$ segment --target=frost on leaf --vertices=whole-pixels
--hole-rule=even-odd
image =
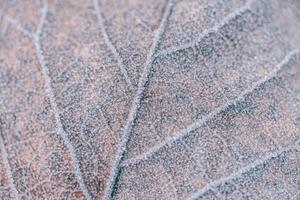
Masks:
[[[198,39],[200,35],[204,30],[214,26],[216,24],[229,14],[237,10],[245,4],[247,0],[201,0],[203,1],[195,0],[186,1],[182,0],[178,0],[173,12],[172,17],[169,21],[165,33],[162,38],[163,42],[160,47],[161,50],[163,50],[177,46],[183,45],[187,43],[192,42]]]
[[[69,139],[75,154],[82,176],[82,181],[91,195],[91,198],[100,198],[103,193],[104,189],[115,153],[118,142],[119,143],[121,129],[128,114],[128,110],[130,106],[132,94],[119,67],[115,56],[107,45],[100,27],[93,1],[83,1],[79,2],[65,1],[60,1],[55,4],[50,4],[45,24],[41,37],[41,45],[46,64],[48,68],[55,100],[59,111],[60,120],[63,130]]]
[[[0,3],[0,12],[7,17],[9,17],[19,22],[23,25],[24,29],[31,32],[35,32],[36,31],[42,15],[42,10],[43,4],[42,0],[26,0],[22,1],[12,0],[13,1],[7,0],[1,0]]]
[[[279,155],[272,157],[265,162],[258,165],[250,169],[249,171],[241,173],[240,175],[226,181],[215,186],[210,189],[217,197],[221,197],[227,199],[295,199],[299,193],[299,184],[300,172],[297,166],[300,161],[300,154],[299,150],[291,150],[279,154]],[[210,191],[203,191],[197,199],[207,199],[206,196]]]
[[[174,136],[183,129],[204,117],[217,108],[236,98],[242,92],[267,74],[291,51],[299,47],[300,41],[299,32],[295,32],[293,28],[288,27],[300,26],[299,21],[289,17],[290,9],[282,6],[278,2],[271,5],[266,2],[259,1],[252,4],[250,8],[233,18],[218,29],[205,35],[201,40],[190,47],[159,56],[154,62],[148,79],[148,83],[141,101],[141,106],[131,136],[127,153],[128,158],[142,154],[146,150]],[[289,18],[289,23],[286,22],[285,18]]]
[[[111,0],[81,0],[77,1],[41,0],[12,1],[0,0],[0,199],[211,199],[295,199],[299,198],[300,92],[300,27],[299,2],[292,0],[185,0],[129,0],[123,1]]]
[[[1,149],[6,149],[7,158],[8,162],[5,167],[5,170],[9,172],[0,177],[1,184],[5,184],[7,181],[11,182],[8,189],[12,198],[29,199],[33,199],[38,197],[44,199],[50,199],[56,197],[62,198],[63,193],[68,196],[83,199],[82,193],[76,180],[69,155],[65,145],[59,136],[55,133],[56,129],[52,111],[45,93],[45,85],[43,76],[40,70],[40,65],[37,58],[35,47],[30,38],[17,31],[13,26],[9,26],[8,31],[3,37],[1,41],[1,58],[0,71],[1,81],[0,85],[1,89],[0,96],[1,101],[0,112],[0,133],[3,141]],[[4,169],[1,166],[1,173],[5,173]],[[56,159],[52,159],[54,155],[59,155]],[[4,196],[3,199],[11,199]],[[1,154],[4,154],[2,150]]]
[[[111,27],[104,15],[110,8],[110,3],[93,1],[71,2],[61,2],[49,3],[49,7],[40,38],[41,51],[50,80],[50,89],[53,94],[54,108],[57,104],[56,113],[60,112],[57,120],[70,143],[70,148],[74,150],[74,160],[78,160],[79,177],[83,176],[81,183],[86,187],[92,198],[99,198],[103,193],[112,163],[120,137],[121,132],[131,104],[132,92],[130,84],[132,77],[126,77],[127,70],[132,70],[127,65],[123,66],[125,58],[118,52],[124,53],[125,50],[117,45],[124,44],[114,40],[114,33],[123,33],[125,29],[118,30],[118,26],[122,26],[119,21]],[[136,41],[140,40],[134,36],[145,37],[142,41],[148,40],[154,33],[142,34],[136,24],[135,19],[141,20],[141,13],[133,18],[125,19],[126,23],[135,25],[127,30],[132,30],[134,34],[125,33]],[[142,12],[138,8],[145,5],[131,2],[134,4],[125,6],[124,14],[130,10],[137,10],[131,14]],[[156,20],[152,17],[153,29],[157,26]],[[145,53],[147,46],[143,46],[141,52]],[[113,6],[117,6],[114,2],[110,2]],[[147,23],[149,17],[142,23]],[[133,50],[133,54],[140,53]],[[111,31],[115,29],[119,31]]]
[[[167,0],[142,0],[144,1],[136,0],[127,1],[109,0],[99,0],[99,6],[104,19],[104,27],[106,27],[107,33],[113,45],[120,56],[130,79],[133,85],[137,86],[140,75],[144,69],[143,64],[145,63],[150,46],[154,37],[154,31],[158,29]]]
[[[300,70],[299,54],[293,57],[283,67],[276,76],[261,84],[243,98],[217,114],[211,119],[195,130],[189,132],[184,136],[173,142],[165,145],[156,151],[149,152],[148,157],[126,165],[123,170],[124,172],[119,184],[120,189],[116,196],[122,199],[123,194],[132,193],[139,194],[138,188],[133,186],[133,184],[139,185],[149,182],[153,183],[146,187],[158,189],[162,187],[155,181],[150,181],[153,176],[161,176],[161,181],[170,176],[176,189],[175,192],[179,199],[185,199],[210,184],[231,176],[242,169],[246,169],[254,163],[264,159],[275,152],[295,146],[299,148],[300,129],[299,125],[295,125],[294,121],[300,113],[299,109],[300,105],[297,82],[290,81]],[[277,117],[273,118],[274,114],[269,112],[272,105],[277,108]],[[161,174],[158,170],[153,170],[164,167],[165,173]],[[140,177],[140,173],[145,175]]]

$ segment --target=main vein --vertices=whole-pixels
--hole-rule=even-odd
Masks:
[[[131,109],[130,110],[127,121],[124,127],[122,136],[121,141],[118,146],[118,151],[117,149],[116,157],[113,162],[108,182],[107,181],[105,194],[104,196],[106,200],[112,198],[113,188],[116,183],[117,176],[119,172],[120,168],[120,164],[124,155],[129,138],[131,129],[139,108],[140,106],[140,101],[142,97],[145,88],[145,84],[147,81],[148,75],[154,58],[154,54],[159,44],[166,27],[168,19],[175,4],[176,0],[169,0],[166,6],[160,25],[158,29],[155,33],[154,39],[149,51],[146,61],[144,64],[144,69],[139,80],[137,91],[134,97]]]
[[[287,54],[283,60],[268,74],[252,85],[252,86],[245,90],[238,96],[234,99],[228,101],[224,104],[212,111],[210,113],[199,120],[194,122],[186,127],[187,128],[182,129],[176,133],[173,134],[174,136],[169,137],[165,140],[159,144],[149,149],[145,152],[133,158],[127,160],[123,162],[122,166],[125,166],[134,164],[142,160],[144,160],[148,158],[165,146],[170,145],[174,142],[183,137],[192,131],[198,128],[214,117],[218,114],[227,109],[229,106],[234,105],[240,101],[242,101],[246,95],[252,92],[261,85],[276,76],[279,71],[289,62],[292,57],[300,53],[300,49],[296,49]]]

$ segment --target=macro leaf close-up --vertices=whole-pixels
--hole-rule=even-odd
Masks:
[[[0,200],[9,200],[163,200],[300,200],[300,0],[0,0]]]

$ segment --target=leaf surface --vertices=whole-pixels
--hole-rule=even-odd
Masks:
[[[299,198],[300,162],[300,4],[295,0],[280,1],[262,0],[166,0],[162,1],[148,0],[129,0],[123,1],[109,0],[67,1],[43,0],[10,1],[0,0],[0,199],[231,199],[295,199]]]

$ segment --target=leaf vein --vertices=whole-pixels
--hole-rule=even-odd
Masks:
[[[131,90],[133,90],[134,89],[130,79],[128,76],[128,74],[124,66],[124,64],[120,55],[115,47],[112,43],[109,37],[107,32],[107,28],[105,25],[104,17],[102,15],[101,10],[99,6],[98,0],[93,0],[93,2],[96,13],[100,26],[102,34],[104,38],[105,42],[110,49],[114,55],[116,59],[121,72],[124,77],[126,82]]]
[[[256,160],[256,161],[251,163],[235,172],[232,173],[228,176],[226,176],[216,180],[209,183],[200,190],[191,195],[189,195],[191,196],[187,199],[192,200],[196,199],[210,189],[218,186],[219,185],[224,183],[232,179],[236,178],[260,165],[265,163],[269,160],[276,157],[285,152],[286,152],[299,149],[298,142],[294,143],[296,144],[290,145],[289,147],[278,149],[280,150],[270,153],[269,153],[260,159]]]
[[[2,157],[3,163],[5,169],[7,174],[8,182],[9,187],[14,199],[18,200],[19,198],[20,200],[19,194],[15,186],[14,182],[13,175],[9,162],[8,157],[8,153],[5,147],[5,142],[4,144],[2,133],[0,133],[0,149]]]
[[[201,40],[207,36],[212,33],[218,32],[220,28],[221,28],[227,24],[233,19],[236,17],[241,15],[248,10],[249,10],[254,1],[255,0],[249,0],[245,3],[246,4],[228,15],[221,21],[214,26],[210,28],[206,29],[201,33],[196,41],[193,41],[182,45],[170,47],[157,53],[154,57],[156,57],[168,55],[173,53],[177,51],[183,50],[188,48],[196,46]]]
[[[53,90],[52,92],[51,80],[49,76],[49,70],[45,62],[42,52],[40,44],[40,35],[42,31],[42,29],[45,23],[46,17],[48,10],[47,2],[45,0],[44,2],[44,6],[42,12],[42,18],[34,37],[34,44],[36,48],[37,54],[38,59],[40,63],[43,76],[45,80],[46,91],[45,91],[50,101],[50,104],[52,108],[57,128],[57,132],[62,138],[69,152],[71,160],[72,160],[72,167],[73,167],[75,171],[75,175],[79,185],[86,199],[91,200],[92,198],[90,193],[83,179],[81,171],[79,162],[76,156],[75,150],[64,129],[61,120],[60,112],[57,105],[54,95]]]
[[[126,124],[123,129],[123,133],[122,136],[121,141],[118,146],[118,151],[117,149],[116,157],[113,162],[108,182],[107,181],[106,187],[105,196],[104,194],[105,199],[110,199],[112,194],[113,188],[115,184],[118,173],[120,169],[120,164],[122,161],[123,156],[126,151],[127,144],[129,140],[130,132],[137,114],[138,110],[140,106],[140,101],[142,97],[145,87],[150,69],[151,69],[151,64],[153,61],[155,52],[159,44],[165,29],[168,19],[171,14],[173,7],[175,6],[176,0],[169,0],[166,6],[159,28],[155,31],[155,35],[152,44],[148,53],[146,61],[143,66],[144,68],[141,76],[139,80],[137,91],[134,97],[131,109],[130,110]]]
[[[133,158],[131,158],[123,162],[122,165],[123,167],[134,164],[142,160],[144,160],[148,158],[165,146],[172,145],[176,140],[180,139],[192,131],[198,128],[210,120],[215,116],[228,108],[229,106],[234,105],[245,98],[246,95],[252,92],[261,85],[276,76],[279,71],[289,62],[292,57],[300,53],[300,49],[296,49],[287,54],[285,57],[271,72],[255,83],[250,87],[242,92],[239,96],[234,99],[228,101],[214,110],[209,113],[209,114],[187,126],[186,128],[182,129],[176,133],[159,144],[151,148],[147,151]]]

